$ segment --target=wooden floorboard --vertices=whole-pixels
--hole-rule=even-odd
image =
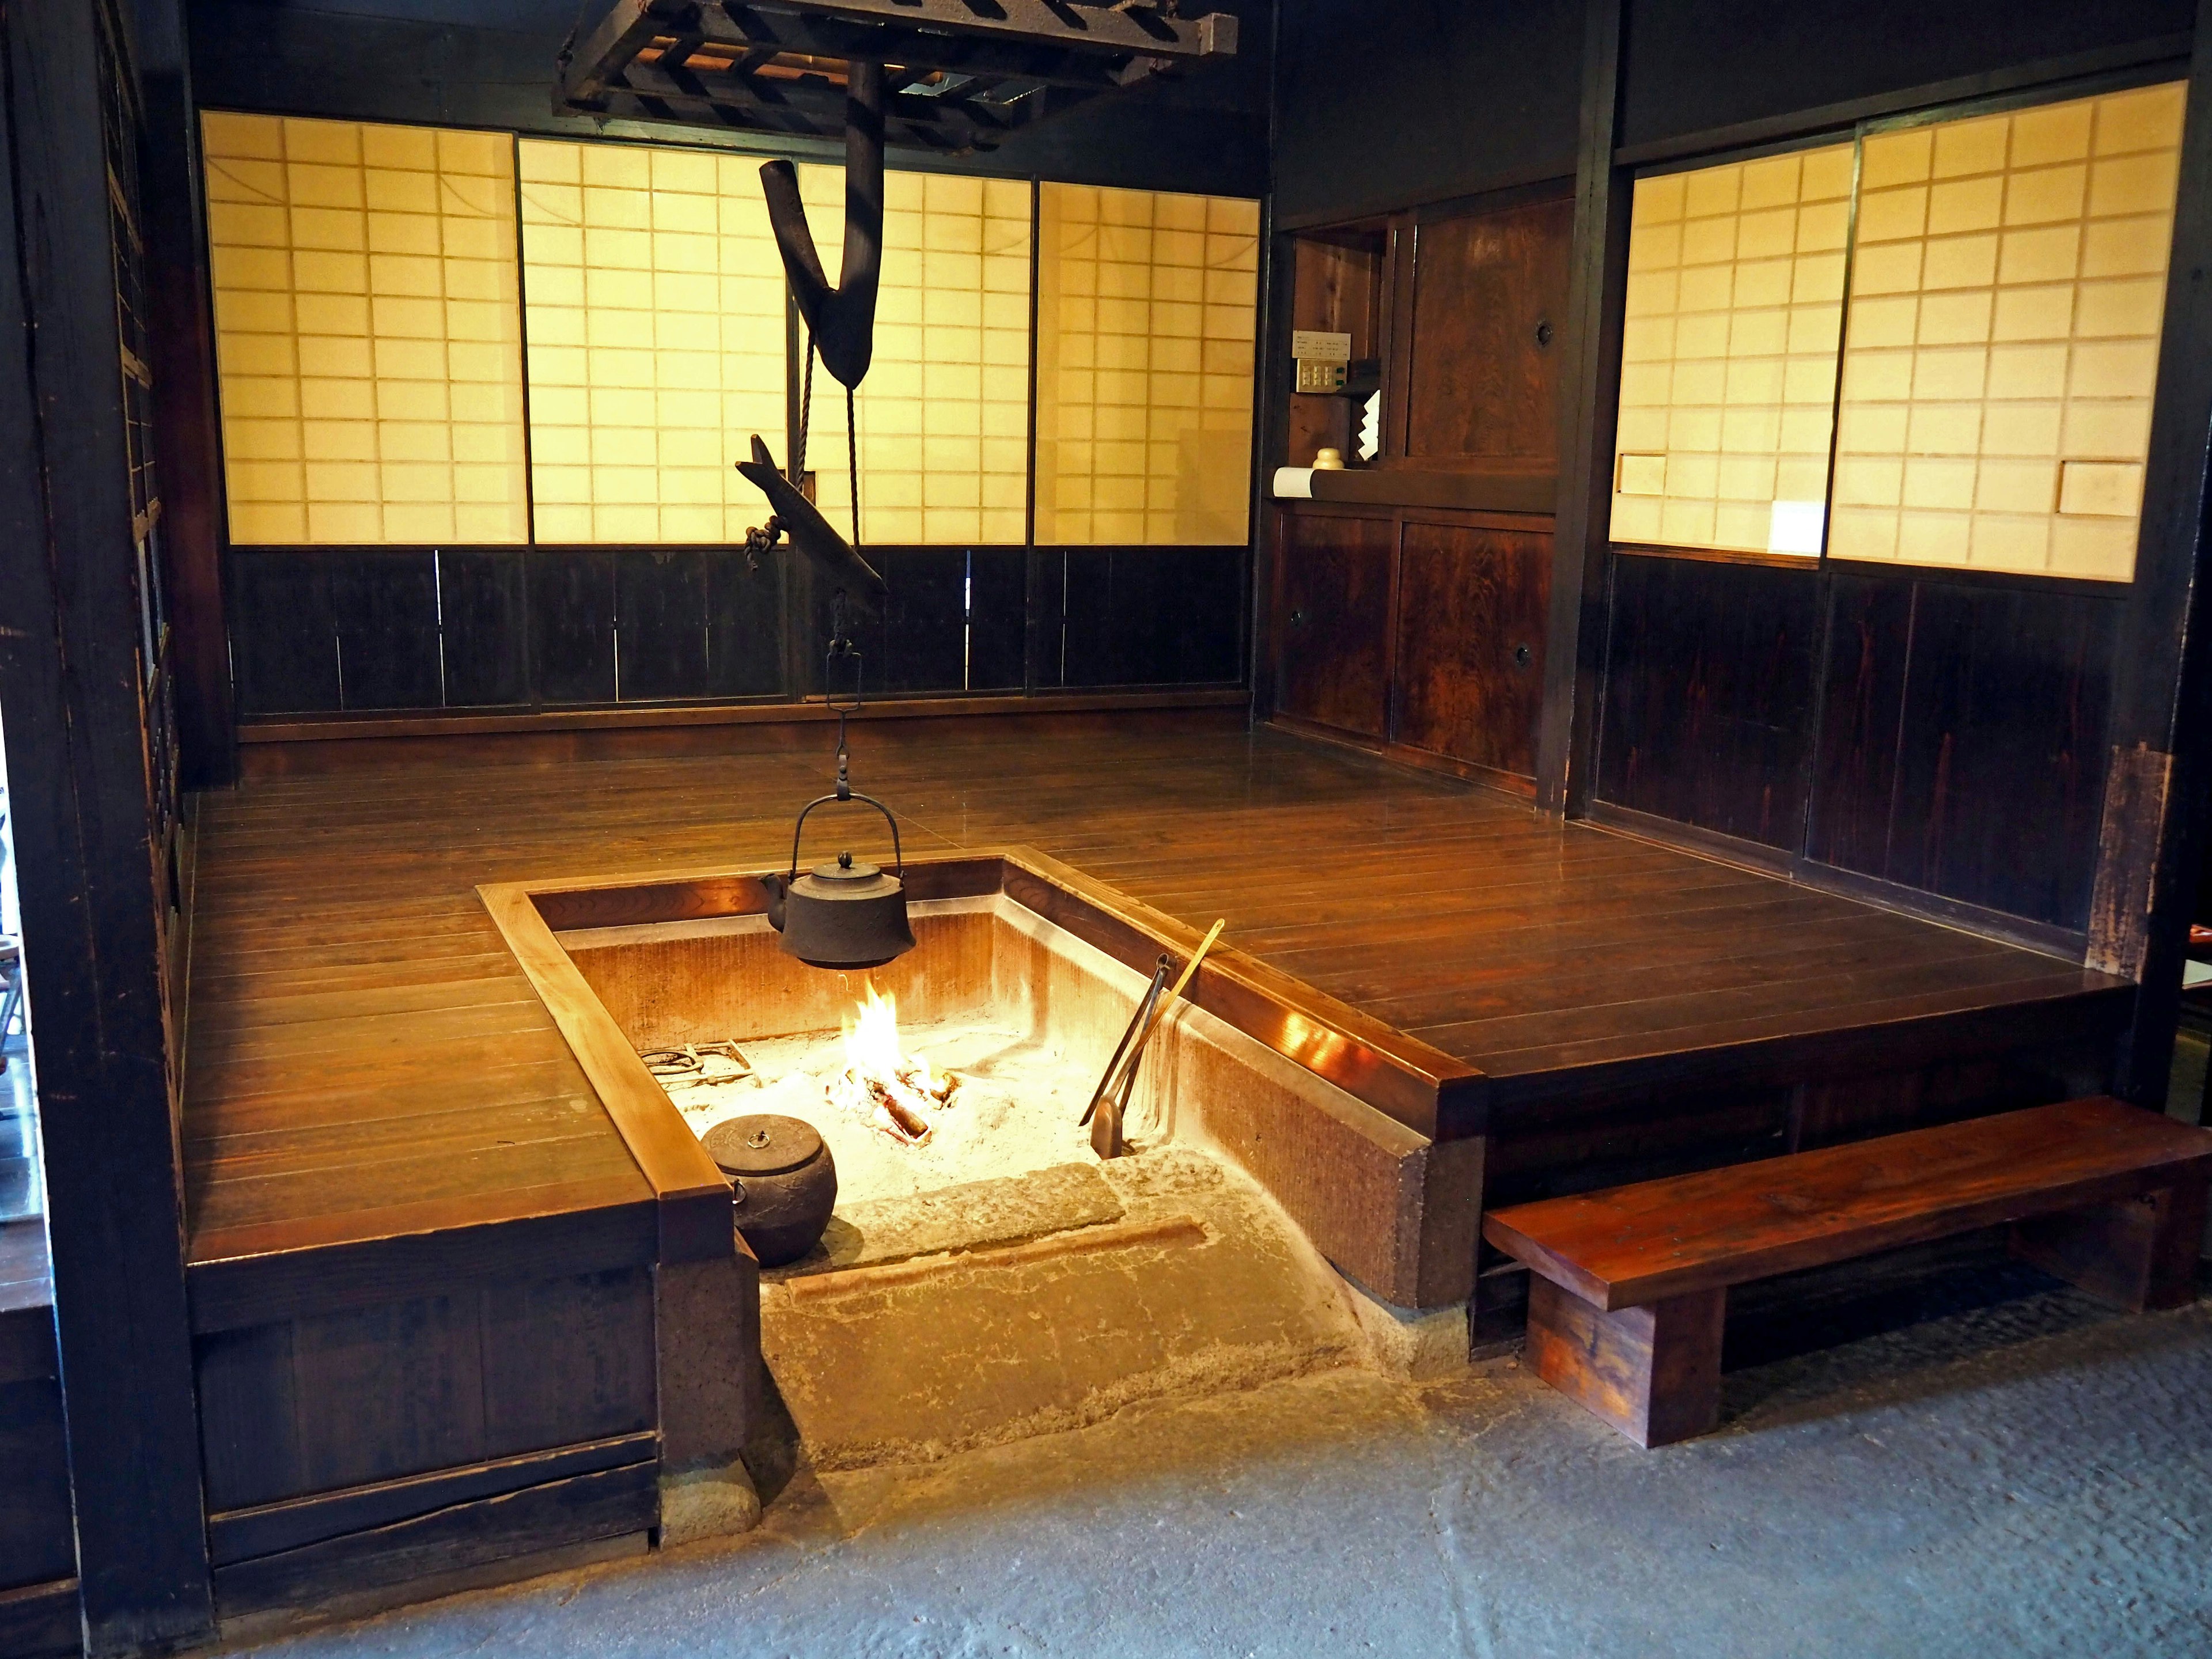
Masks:
[[[1662,1063],[1688,1050],[1824,1036],[1899,1021],[2042,1011],[2114,994],[2118,984],[2048,957],[1583,825],[1544,825],[1521,803],[1356,753],[1203,716],[1060,735],[868,726],[854,737],[854,781],[894,807],[909,851],[1027,843],[1196,927],[1225,916],[1227,942],[1499,1078]],[[832,776],[828,742],[816,752],[497,763],[457,742],[450,762],[365,763],[356,770],[265,778],[202,799],[185,1131],[193,1260],[293,1243],[348,1242],[431,1215],[528,1213],[531,1202],[583,1206],[641,1200],[645,1184],[474,895],[477,884],[775,861],[789,855],[792,817]],[[873,855],[881,827],[828,810],[809,823],[808,863],[851,841]]]

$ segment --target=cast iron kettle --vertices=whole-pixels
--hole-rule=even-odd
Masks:
[[[837,792],[808,803],[799,817],[788,873],[762,878],[769,896],[768,921],[782,933],[781,949],[810,966],[843,970],[877,968],[914,947],[915,943],[908,918],[902,852],[895,818],[879,800],[852,791],[841,776]],[[876,865],[856,861],[848,850],[802,876],[799,874],[799,846],[807,815],[824,803],[847,799],[861,801],[880,811],[890,826],[894,845],[894,872],[887,875]]]

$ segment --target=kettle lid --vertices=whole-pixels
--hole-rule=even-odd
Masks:
[[[815,896],[844,898],[874,896],[902,891],[902,882],[885,875],[877,865],[855,860],[848,851],[840,854],[836,860],[815,866],[794,885]]]

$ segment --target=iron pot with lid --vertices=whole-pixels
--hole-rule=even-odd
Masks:
[[[908,917],[902,854],[896,819],[880,802],[863,794],[844,793],[820,798],[803,808],[796,826],[788,873],[762,878],[769,894],[768,921],[782,934],[781,949],[810,965],[842,970],[876,968],[911,949],[915,943]],[[888,874],[873,864],[856,860],[849,851],[801,876],[797,864],[805,818],[817,806],[838,799],[858,799],[880,811],[890,826],[894,845],[895,872]]]
[[[818,1132],[801,1119],[761,1113],[728,1120],[712,1127],[703,1138],[702,1146],[735,1187],[734,1223],[763,1268],[783,1265],[805,1255],[820,1239],[833,1211],[838,1185],[832,1154]]]

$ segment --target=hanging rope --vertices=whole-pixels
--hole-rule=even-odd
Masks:
[[[804,484],[807,440],[811,420],[811,386],[816,352],[813,336],[810,328],[807,336],[800,416],[788,476],[794,484]]]
[[[861,544],[860,524],[860,487],[857,459],[857,434],[854,389],[848,386],[847,390],[848,452],[848,472],[853,531],[852,545],[857,550]]]

